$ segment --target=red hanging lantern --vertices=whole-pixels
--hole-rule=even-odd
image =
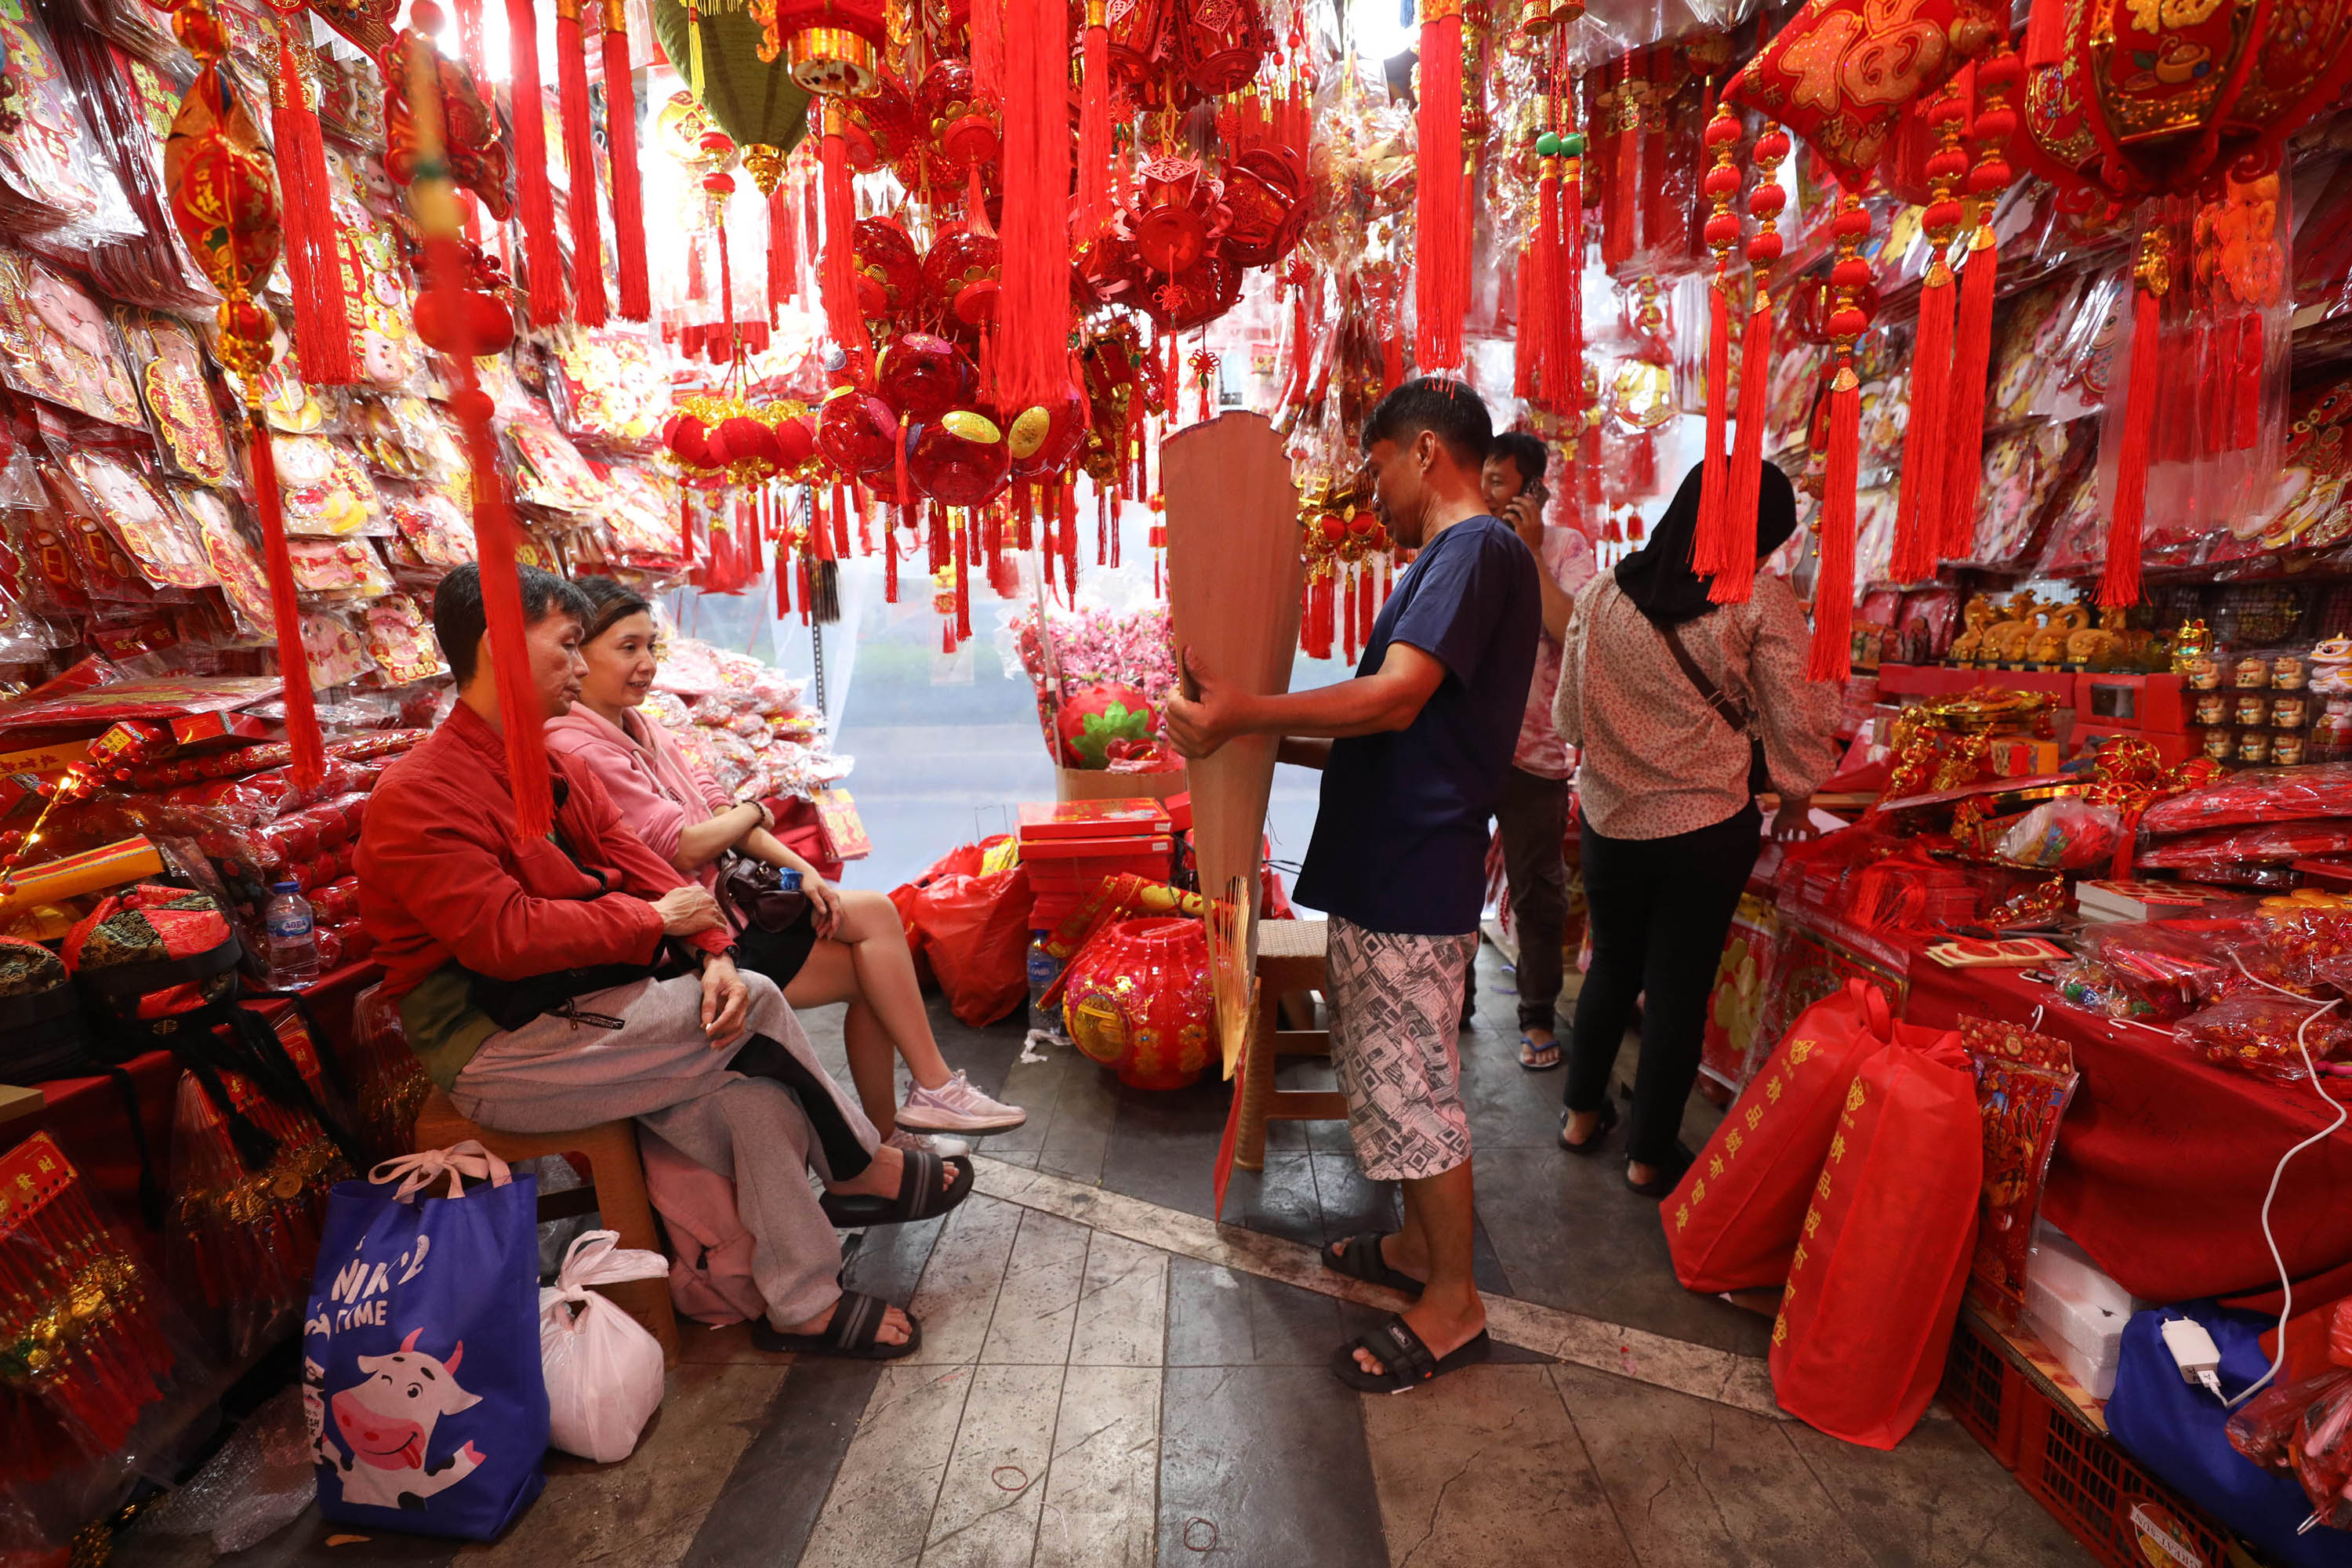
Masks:
[[[951,409],[923,426],[916,436],[907,461],[914,483],[929,498],[950,506],[978,507],[992,500],[1004,489],[1011,458],[1002,430],[993,420],[975,409]]]
[[[892,340],[883,347],[876,375],[876,391],[890,405],[917,422],[928,422],[968,401],[974,392],[978,374],[963,353],[943,339],[924,333],[908,333]]]

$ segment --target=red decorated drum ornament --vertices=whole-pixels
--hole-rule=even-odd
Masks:
[[[1003,430],[991,416],[972,408],[951,409],[925,426],[915,436],[908,457],[911,480],[925,495],[950,506],[980,507],[1001,492],[1006,481],[1010,458]]]
[[[1175,1089],[1194,1082],[1215,1057],[1217,1039],[1204,927],[1198,920],[1126,921],[1107,927],[1074,958],[1065,993],[1064,1018],[1073,1040],[1086,1056],[1112,1069],[1123,1083],[1141,1089]]]

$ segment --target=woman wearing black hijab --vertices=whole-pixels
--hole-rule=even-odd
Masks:
[[[1628,1186],[1643,1196],[1667,1196],[1692,1161],[1676,1133],[1697,1072],[1708,1000],[1727,933],[1761,843],[1758,794],[1776,789],[1782,803],[1772,827],[1776,838],[1811,837],[1809,796],[1832,770],[1841,688],[1806,679],[1809,627],[1787,579],[1759,573],[1748,602],[1717,605],[1708,599],[1711,579],[1690,569],[1702,479],[1695,466],[1643,548],[1579,592],[1564,647],[1555,716],[1565,739],[1581,748],[1577,789],[1593,957],[1575,1009],[1561,1146],[1581,1155],[1599,1152],[1618,1118],[1608,1090],[1619,1046],[1642,1002],[1642,1044],[1626,1149]],[[1787,476],[1768,461],[1760,472],[1756,552],[1760,564],[1796,531],[1795,496]]]

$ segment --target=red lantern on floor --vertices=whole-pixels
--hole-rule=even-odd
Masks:
[[[1065,1018],[1073,1040],[1087,1057],[1112,1069],[1123,1083],[1142,1089],[1179,1089],[1195,1081],[1216,1056],[1217,1039],[1204,926],[1197,920],[1127,921],[1108,927],[1075,958],[1066,990]]]

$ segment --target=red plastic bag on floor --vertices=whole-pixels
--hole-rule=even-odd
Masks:
[[[1003,841],[1001,837],[952,851],[921,878],[892,892],[913,950],[929,966],[959,1021],[976,1027],[995,1022],[1026,1001],[1028,994],[1026,958],[1034,899],[1026,867],[983,873],[979,869],[989,848]]]
[[[1785,1281],[1818,1174],[1826,1158],[1848,1088],[1865,1061],[1883,1051],[1906,1026],[1895,1024],[1885,994],[1869,982],[1857,978],[1801,1016],[1732,1106],[1661,1213],[1676,1278],[1688,1289],[1714,1292],[1779,1286]],[[1916,1031],[1923,1043],[1933,1032]]]
[[[1776,1397],[1787,1411],[1833,1437],[1885,1450],[1895,1447],[1922,1416],[1941,1378],[1971,1258],[1982,1170],[1982,1137],[1972,1076],[1957,1032],[1920,1047],[1902,1041],[1865,1061],[1849,1088],[1792,1262],[1769,1360]]]

